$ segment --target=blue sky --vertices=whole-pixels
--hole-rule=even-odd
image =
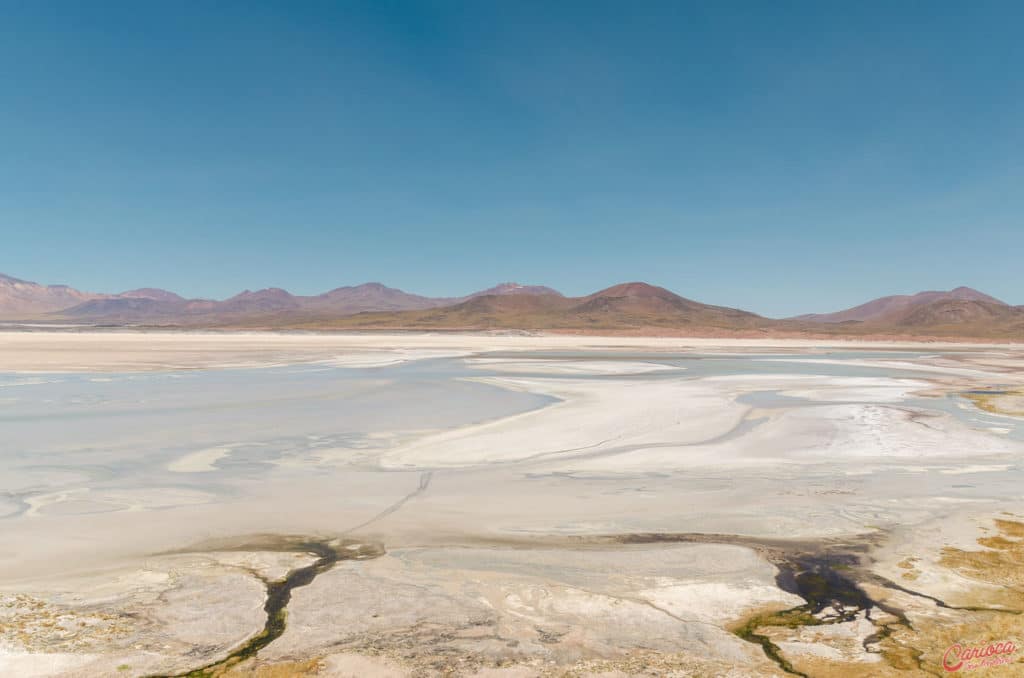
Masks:
[[[695,299],[776,315],[832,310],[885,294],[969,285],[1014,303],[1024,303],[1024,2],[862,2],[366,2],[0,2],[0,273],[98,291],[157,285],[191,296],[224,297],[245,288],[280,286],[304,294],[374,279],[426,295],[456,295],[508,280],[551,285],[570,295],[629,280],[648,280]]]

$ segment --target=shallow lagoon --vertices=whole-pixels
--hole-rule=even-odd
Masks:
[[[29,509],[31,496],[84,488],[196,487],[219,493],[232,481],[258,477],[286,463],[318,473],[317,456],[330,449],[335,464],[374,469],[372,451],[426,431],[451,429],[518,414],[551,404],[553,397],[503,388],[472,379],[502,374],[462,358],[436,358],[378,367],[358,368],[308,364],[229,369],[134,373],[0,374],[0,489],[6,494],[6,518],[12,518]],[[528,364],[606,361],[655,364],[665,369],[641,374],[579,374],[573,378],[587,380],[694,380],[723,375],[795,375],[903,379],[920,379],[929,375],[920,371],[841,363],[870,360],[913,361],[934,354],[905,351],[845,351],[735,355],[625,351],[479,353],[486,360],[510,359]],[[1024,440],[1024,424],[1019,419],[983,413],[964,399],[952,395],[942,398],[906,398],[904,406],[947,413],[977,430],[1002,429],[1005,436]],[[823,403],[770,390],[752,390],[737,397],[739,403],[763,409],[802,407]],[[88,512],[89,505],[69,495],[61,513]],[[760,420],[742,422],[729,436],[738,437],[758,425]],[[558,378],[525,366],[521,376]],[[840,364],[802,361],[835,360]]]
[[[178,672],[222,658],[261,628],[262,585],[251,574],[269,566],[280,576],[309,556],[273,551],[292,539],[367,545],[372,561],[343,560],[293,595],[287,631],[259,652],[263,662],[331,654],[347,628],[364,630],[345,641],[420,653],[425,663],[489,653],[497,660],[538,657],[568,662],[656,643],[659,652],[689,651],[770,671],[760,647],[740,640],[725,628],[753,605],[799,603],[772,583],[774,567],[758,555],[761,545],[791,540],[801,548],[830,539],[871,539],[972,512],[1003,511],[1021,499],[1020,420],[979,411],[955,393],[1016,375],[985,373],[927,351],[667,351],[663,350],[497,351],[484,348],[453,357],[422,357],[405,349],[342,360],[274,360],[263,366],[130,372],[0,374],[0,597],[32,623],[49,604],[55,616],[102,611],[113,619],[137,620],[124,640],[92,639],[95,654],[68,652],[59,661],[112,673],[123,664],[142,674]],[[65,646],[40,625],[18,655],[0,654],[0,667],[22,667]],[[660,546],[658,535],[716,535],[720,543]],[[493,647],[480,624],[519,642]],[[446,645],[454,633],[468,633],[456,650]],[[583,640],[565,633],[586,625]]]

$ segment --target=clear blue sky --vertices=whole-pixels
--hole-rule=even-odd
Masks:
[[[224,297],[245,288],[279,286],[304,295],[371,279],[429,295],[457,295],[505,280],[546,284],[575,295],[636,278],[662,285],[691,298],[776,315],[832,310],[881,295],[966,284],[1018,304],[1024,296],[1024,2],[527,2],[517,1],[371,2],[57,2],[0,0],[0,273],[99,291],[158,285],[191,296]]]

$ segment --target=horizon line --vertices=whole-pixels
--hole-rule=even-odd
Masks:
[[[958,285],[944,289],[925,289],[914,292],[899,292],[866,299],[846,307],[825,311],[816,311],[783,316],[766,315],[749,310],[745,307],[706,302],[680,294],[671,288],[642,280],[630,280],[613,283],[582,295],[568,295],[549,285],[541,283],[522,283],[511,280],[498,282],[485,288],[458,295],[428,295],[389,285],[379,280],[372,280],[359,283],[338,285],[318,293],[308,294],[296,294],[284,287],[272,286],[243,289],[223,298],[202,296],[184,296],[171,289],[146,285],[128,288],[118,292],[104,292],[82,289],[69,283],[42,283],[10,275],[0,271],[0,278],[50,288],[67,288],[86,293],[116,297],[135,291],[148,289],[172,293],[187,301],[205,301],[222,302],[247,293],[252,294],[268,291],[281,291],[293,297],[315,297],[341,289],[376,285],[405,294],[436,300],[451,300],[455,302],[504,285],[518,285],[522,287],[545,287],[566,298],[583,298],[621,285],[640,284],[661,288],[677,296],[707,305],[725,307],[752,313],[767,319],[782,320],[799,318],[812,315],[825,315],[851,309],[881,299],[902,296],[912,296],[931,292],[948,293],[962,288],[992,296],[968,285]],[[1020,305],[997,299],[1001,303],[1013,307]]]

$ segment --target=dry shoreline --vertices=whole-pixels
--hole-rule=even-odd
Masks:
[[[344,354],[373,355],[385,350],[467,352],[565,350],[651,351],[812,350],[832,348],[851,349],[950,351],[987,350],[1003,351],[1024,349],[1024,343],[1011,343],[843,339],[831,338],[731,338],[640,336],[591,336],[556,334],[528,335],[444,333],[335,333],[144,331],[0,331],[0,372],[135,371],[243,367],[327,360]]]

